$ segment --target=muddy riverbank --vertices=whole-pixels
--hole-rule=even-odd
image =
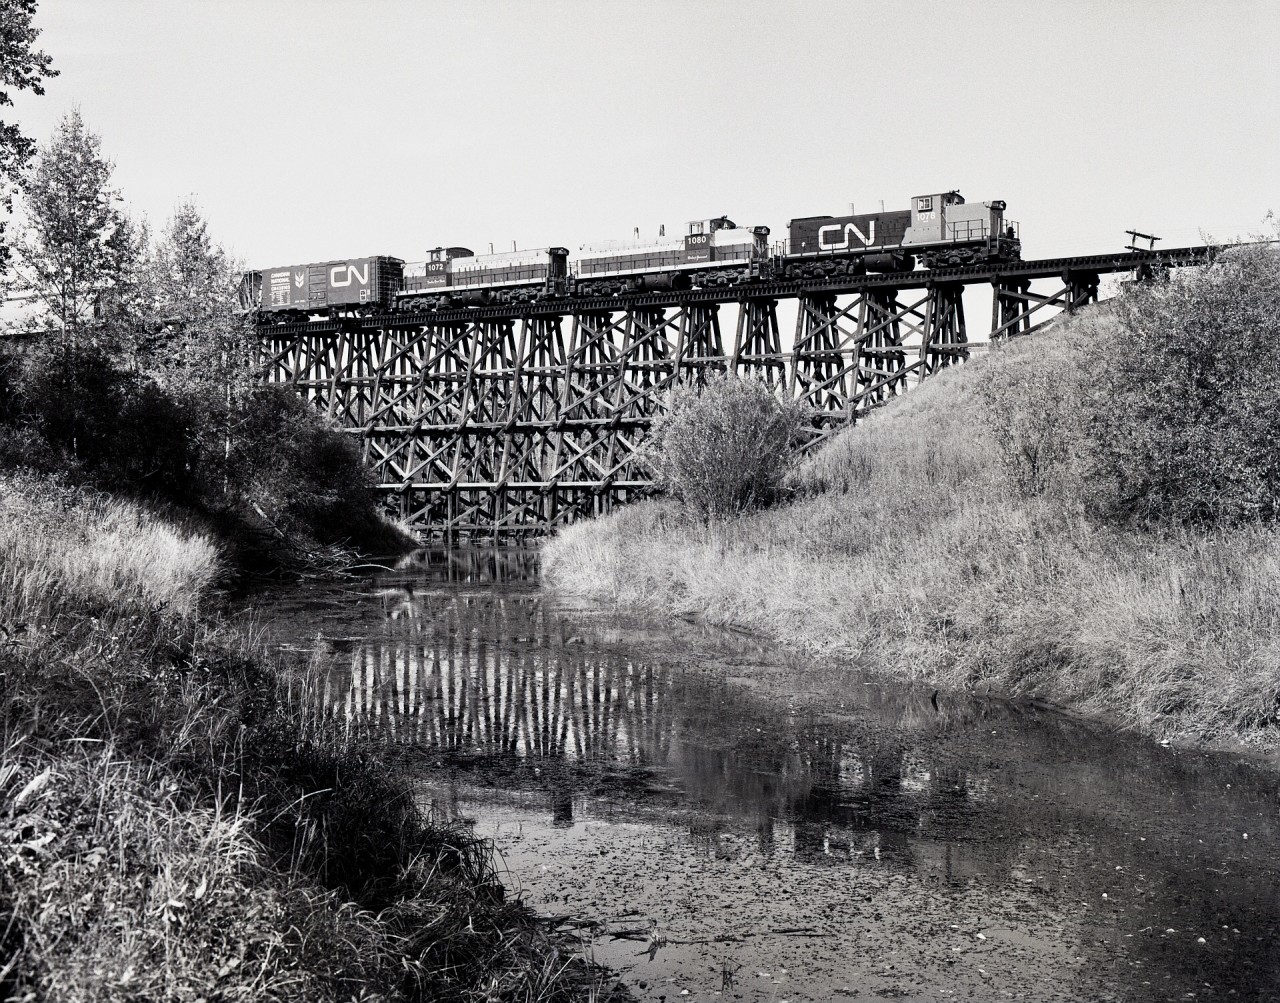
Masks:
[[[654,624],[566,600],[538,586],[536,558],[527,552],[428,552],[357,585],[310,586],[270,597],[255,614],[278,643],[306,651],[312,667],[297,677],[295,699],[311,713],[392,748],[420,778],[421,798],[437,812],[470,820],[504,855],[508,890],[581,932],[584,952],[616,969],[638,999],[831,1000],[1280,998],[1280,806],[1274,769],[1238,756],[1168,748],[1043,710],[871,681],[842,665],[806,659],[744,637],[682,624]]]

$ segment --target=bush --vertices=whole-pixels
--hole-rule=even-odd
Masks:
[[[244,388],[232,394],[216,380],[166,384],[149,374],[130,369],[96,346],[52,346],[22,362],[0,355],[0,470],[29,469],[110,491],[161,499],[230,521],[225,534],[235,538],[262,515],[279,531],[301,545],[347,543],[370,549],[395,550],[405,539],[378,516],[378,500],[356,442],[330,425],[293,391],[283,387]]]
[[[375,527],[377,502],[370,473],[364,465],[356,440],[334,428],[292,389],[284,387],[259,387],[248,400],[232,445],[228,466],[240,490],[261,502],[284,528],[312,535],[325,544],[366,537]]]
[[[777,493],[796,444],[800,440],[807,412],[802,404],[781,400],[764,382],[730,376],[710,379],[703,388],[678,387],[667,396],[666,413],[654,423],[644,457],[664,487],[704,519],[727,516],[765,504]]]
[[[92,346],[64,347],[51,349],[32,358],[19,378],[13,380],[12,397],[1,419],[24,431],[16,439],[27,439],[34,454],[40,441],[98,486],[110,489],[161,495],[178,501],[193,492],[192,422],[184,407],[146,375],[121,369],[104,351]]]
[[[1133,287],[1115,303],[1120,335],[1095,341],[1081,360],[1093,400],[1084,424],[1091,457],[1086,499],[1093,512],[1123,521],[1214,524],[1280,517],[1280,256],[1267,246],[1234,247],[1210,267],[1182,272],[1167,282]]]

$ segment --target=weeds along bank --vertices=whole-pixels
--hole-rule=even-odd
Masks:
[[[553,586],[615,602],[740,626],[890,674],[953,688],[1039,696],[1159,737],[1272,743],[1280,712],[1280,538],[1274,528],[1274,407],[1280,376],[1268,345],[1280,297],[1274,261],[1262,260],[1263,275],[1227,275],[1224,287],[1187,291],[1172,286],[1081,315],[938,376],[835,439],[793,472],[795,500],[769,509],[705,522],[672,500],[646,502],[565,530],[546,547],[543,570]],[[1171,358],[1158,357],[1170,329],[1191,313],[1187,338],[1172,338]],[[1250,334],[1219,335],[1228,310]],[[1258,296],[1243,304],[1230,283],[1243,281]],[[1241,374],[1236,353],[1251,358],[1252,373]]]
[[[225,573],[215,543],[134,503],[21,475],[0,473],[0,958],[0,1000],[552,1000],[584,997],[596,980],[545,933],[521,904],[504,902],[487,847],[464,831],[434,825],[418,812],[407,785],[370,752],[301,732],[278,693],[271,667],[243,638],[215,626],[213,589]]]

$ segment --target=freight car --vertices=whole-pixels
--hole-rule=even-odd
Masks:
[[[926,268],[1019,260],[1020,248],[1016,225],[1004,221],[1004,201],[967,204],[958,191],[913,197],[910,209],[859,215],[802,217],[789,221],[788,240],[781,256],[779,272],[785,278],[808,278],[913,270],[917,257]]]
[[[248,277],[241,283],[241,299],[256,294],[259,309],[273,314],[277,320],[304,319],[315,314],[335,315],[340,312],[371,312],[385,308],[402,284],[404,261],[386,255],[265,269],[256,281]]]

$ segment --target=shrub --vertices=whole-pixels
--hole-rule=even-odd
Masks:
[[[32,359],[14,388],[13,402],[8,406],[7,422],[25,429],[27,437],[37,437],[95,483],[105,488],[159,494],[176,499],[189,495],[193,486],[193,458],[191,446],[191,421],[185,409],[149,377],[120,368],[107,353],[93,346],[54,347]]]
[[[1081,361],[1094,397],[1085,423],[1093,470],[1086,482],[1087,501],[1094,512],[1124,521],[1231,523],[1254,518],[1273,519],[1280,515],[1280,256],[1266,246],[1236,247],[1209,267],[1187,271],[1163,283],[1131,287],[1115,304],[1120,336],[1094,342]]]
[[[364,537],[376,521],[376,501],[370,473],[364,465],[356,441],[327,423],[304,399],[287,387],[260,387],[248,399],[232,446],[228,466],[240,490],[262,503],[285,528],[309,533],[325,544]]]
[[[795,446],[800,439],[807,411],[802,404],[782,400],[763,381],[727,376],[711,379],[702,388],[678,387],[667,396],[666,413],[655,422],[644,456],[663,486],[704,519],[726,516],[763,505],[777,493]]]
[[[405,543],[378,515],[376,494],[355,441],[330,425],[291,389],[280,387],[222,389],[218,379],[161,382],[156,376],[129,368],[98,346],[62,345],[48,348],[22,363],[0,355],[0,471],[26,468],[110,491],[158,498],[232,521],[225,535],[236,536],[257,519],[254,508],[297,544],[353,542],[365,548],[393,550]]]

